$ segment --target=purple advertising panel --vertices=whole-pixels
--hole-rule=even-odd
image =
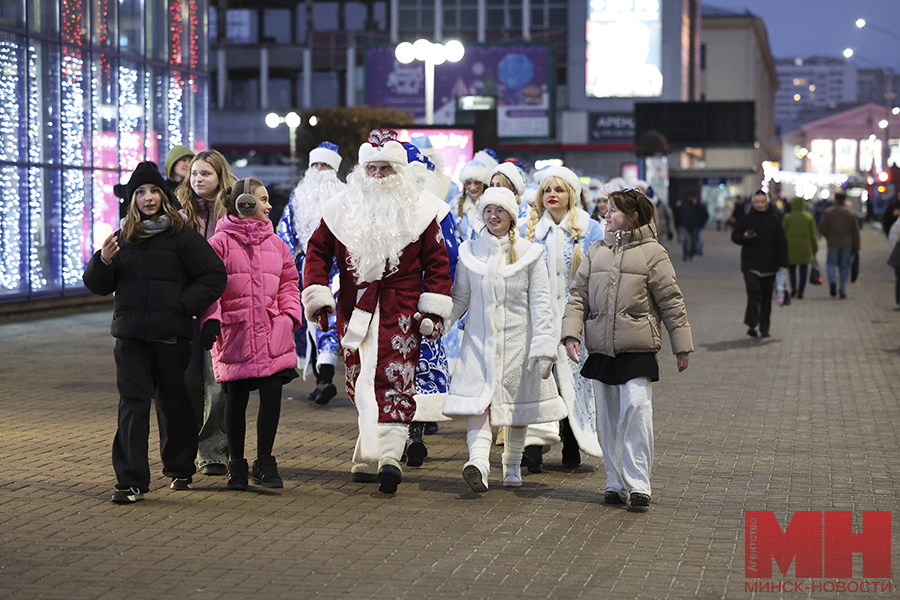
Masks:
[[[555,136],[554,125],[555,78],[551,76],[553,61],[552,48],[546,44],[515,44],[511,45],[466,45],[464,58],[456,63],[448,62],[435,66],[434,99],[434,124],[454,125],[456,97],[478,95],[497,95],[498,134],[500,138],[546,138]],[[415,61],[408,65],[399,64],[394,55],[394,46],[372,46],[367,49],[366,74],[367,98],[369,106],[391,107],[412,112],[417,123],[424,123],[425,108],[424,104],[425,90],[424,63]]]
[[[424,129],[405,128],[397,129],[400,142],[409,142],[412,136],[427,136],[436,152],[442,159],[444,173],[452,180],[457,181],[460,172],[465,164],[474,158],[474,138],[472,129],[440,129],[430,128]]]

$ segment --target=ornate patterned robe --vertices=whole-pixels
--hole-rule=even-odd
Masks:
[[[359,283],[353,275],[347,248],[341,240],[344,236],[341,206],[342,198],[340,194],[328,202],[323,210],[323,220],[308,244],[304,276],[304,302],[308,315],[318,306],[327,306],[328,274],[335,259],[340,273],[340,287],[336,307],[336,320],[344,357],[347,390],[359,413],[360,451],[362,459],[377,460],[380,454],[376,423],[410,423],[416,410],[416,369],[420,354],[421,337],[414,313],[435,314],[446,321],[452,307],[448,254],[441,229],[432,210],[420,209],[414,228],[420,234],[402,252],[396,273],[385,275],[369,283]]]

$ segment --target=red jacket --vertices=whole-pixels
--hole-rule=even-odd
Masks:
[[[228,282],[222,297],[206,312],[205,319],[218,319],[223,330],[212,349],[213,366],[217,382],[232,381],[241,379],[265,377],[297,365],[293,332],[300,328],[302,317],[298,273],[287,245],[274,233],[272,225],[255,219],[241,219],[228,215],[217,223],[216,233],[208,241],[224,263],[228,274]]]

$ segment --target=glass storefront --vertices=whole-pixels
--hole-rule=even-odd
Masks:
[[[162,167],[169,147],[180,143],[199,151],[206,149],[208,99],[207,46],[205,34],[209,0],[0,0],[0,173],[0,182],[5,192],[0,198],[0,302],[85,293],[80,277],[87,261],[107,236],[118,228],[118,201],[113,192],[114,184],[125,181],[139,161],[152,160]]]

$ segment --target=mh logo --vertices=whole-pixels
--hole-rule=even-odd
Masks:
[[[746,511],[745,516],[745,578],[771,578],[773,557],[784,577],[795,558],[795,577],[800,578],[853,578],[853,553],[862,553],[863,578],[891,578],[891,511],[863,511],[863,532],[853,534],[852,511],[797,511],[783,532],[772,511]]]

